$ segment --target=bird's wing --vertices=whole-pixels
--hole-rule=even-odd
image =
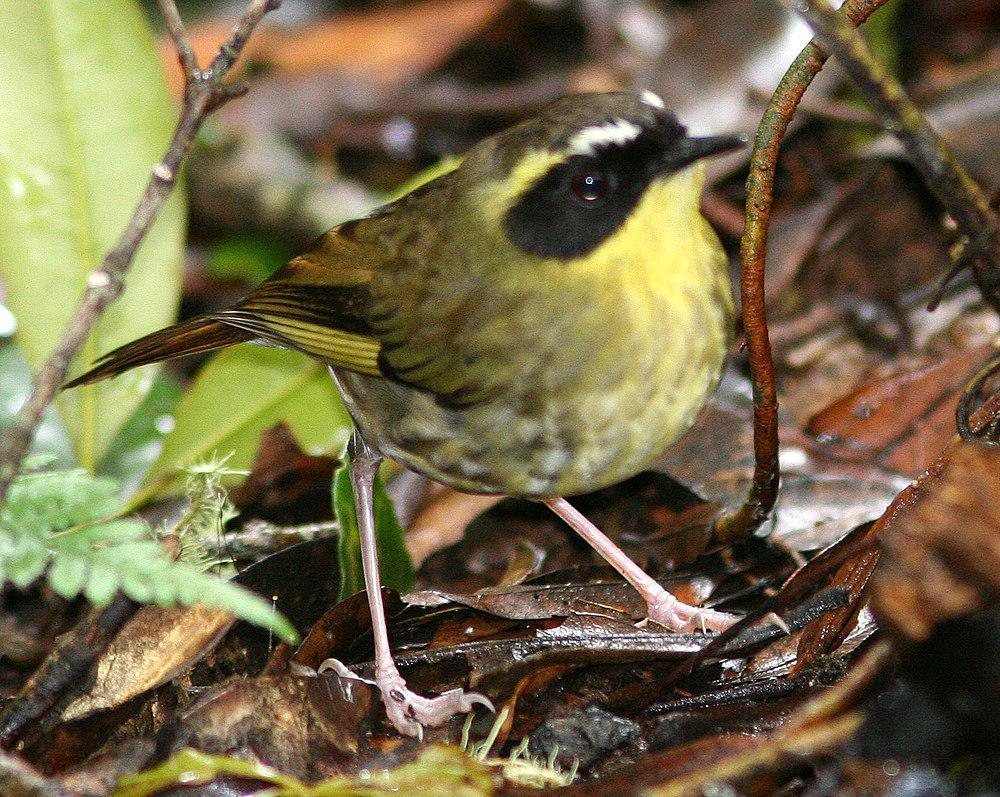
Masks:
[[[285,347],[299,350],[337,366],[373,376],[383,375],[379,365],[380,342],[373,333],[368,320],[370,285],[376,265],[356,243],[336,228],[320,238],[308,252],[292,260],[236,306],[213,314],[212,318],[255,335],[260,339]]]
[[[501,313],[505,310],[498,302],[478,300],[484,287],[471,284],[468,269],[454,251],[445,251],[447,243],[438,225],[424,221],[448,212],[446,180],[437,179],[369,217],[346,223],[320,237],[309,251],[292,260],[237,306],[212,314],[212,318],[281,346],[297,349],[339,367],[373,376],[380,376],[431,392],[444,402],[458,406],[478,401],[495,391],[502,369],[469,369],[467,356],[481,354],[483,347],[470,337],[469,328],[478,328],[485,309]],[[502,354],[486,351],[492,361],[502,362]]]

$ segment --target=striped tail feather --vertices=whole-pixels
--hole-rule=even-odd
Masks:
[[[92,369],[63,385],[63,389],[89,384],[118,375],[133,368],[182,356],[209,351],[254,339],[254,334],[222,323],[210,317],[202,316],[164,328],[122,346],[100,357]]]

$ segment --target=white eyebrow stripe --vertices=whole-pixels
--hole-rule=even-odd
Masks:
[[[614,144],[621,145],[633,140],[643,132],[641,127],[625,119],[617,119],[611,122],[585,128],[576,133],[569,142],[568,149],[571,154],[593,154],[596,148],[603,145]]]
[[[645,104],[660,110],[665,110],[665,104],[663,100],[660,96],[649,90],[644,90],[641,94],[641,101]]]

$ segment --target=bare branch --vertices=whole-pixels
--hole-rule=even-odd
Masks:
[[[236,23],[229,38],[220,48],[213,59],[210,65],[205,71],[205,80],[218,83],[229,71],[247,42],[254,29],[267,12],[278,9],[282,0],[252,0],[247,10]]]
[[[137,250],[176,183],[177,174],[204,119],[213,110],[240,93],[243,85],[222,83],[254,30],[265,14],[281,5],[279,0],[252,0],[207,70],[200,70],[173,0],[158,0],[185,74],[186,84],[183,107],[171,141],[162,158],[154,167],[144,192],[125,228],[112,248],[105,257],[101,268],[90,275],[83,296],[55,350],[36,373],[32,393],[0,438],[0,502],[4,499],[46,410],[66,378],[71,361],[104,311],[121,293],[125,276],[133,261]]]
[[[199,69],[197,60],[174,0],[159,0],[159,7],[164,18],[166,27],[177,54],[186,82],[194,78]]]

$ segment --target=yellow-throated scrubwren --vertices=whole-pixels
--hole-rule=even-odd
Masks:
[[[672,629],[725,628],[731,617],[679,603],[564,499],[623,480],[647,467],[688,427],[717,383],[732,333],[733,309],[726,259],[716,236],[701,215],[702,159],[742,144],[738,136],[691,137],[658,97],[647,92],[580,95],[557,101],[537,116],[478,143],[456,168],[370,215],[335,227],[235,306],[163,329],[105,355],[94,368],[68,385],[86,384],[143,364],[247,341],[297,349],[328,363],[357,428],[349,449],[376,646],[376,675],[390,718],[401,731],[413,734],[485,699],[458,689],[429,700],[408,690],[391,657],[380,596],[370,486],[382,454],[459,490],[541,499],[569,523],[641,592],[650,618]]]

